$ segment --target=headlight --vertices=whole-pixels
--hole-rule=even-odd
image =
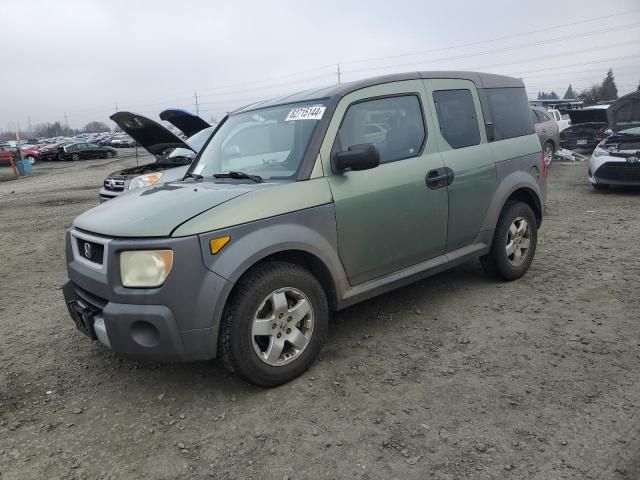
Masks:
[[[120,259],[121,281],[123,286],[128,287],[149,288],[158,287],[163,284],[172,269],[173,259],[173,250],[138,250],[136,251],[124,251],[120,253]]]
[[[605,150],[600,147],[596,147],[593,152],[593,157],[595,158],[606,155],[609,155],[609,151]]]
[[[147,187],[153,185],[159,181],[164,174],[164,172],[155,172],[143,175],[133,178],[130,182],[128,188],[130,190],[142,188]]]

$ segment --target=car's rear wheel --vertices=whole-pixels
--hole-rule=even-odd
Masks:
[[[592,185],[595,190],[600,190],[598,191],[606,190],[608,189],[610,185],[608,184],[597,183],[593,183]]]
[[[537,242],[537,221],[531,208],[526,203],[510,201],[505,205],[497,223],[490,252],[480,259],[484,270],[492,277],[505,280],[514,280],[523,276],[529,268],[535,254]]]
[[[253,269],[238,282],[225,308],[220,335],[220,346],[225,367],[249,382],[260,386],[271,387],[290,381],[306,371],[314,361],[324,342],[327,334],[329,311],[325,293],[319,281],[308,271],[294,264],[282,262],[266,262]]]
[[[546,141],[543,147],[543,156],[545,163],[547,167],[551,165],[555,153],[555,149],[553,143],[549,141]]]
[[[30,165],[34,165],[36,164],[36,160],[34,156],[30,155],[25,158],[30,164]]]

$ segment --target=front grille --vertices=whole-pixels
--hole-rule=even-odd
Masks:
[[[78,249],[78,254],[82,257],[91,262],[101,265],[103,264],[104,250],[104,246],[105,245],[88,241],[81,238],[76,238]]]
[[[113,191],[123,191],[125,182],[124,180],[120,180],[108,178],[104,182],[104,187],[106,190]]]
[[[617,163],[609,162],[601,166],[596,172],[596,176],[599,180],[624,181],[640,182],[640,164],[623,163],[621,162]]]

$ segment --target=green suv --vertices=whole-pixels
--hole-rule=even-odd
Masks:
[[[251,383],[270,387],[296,378],[312,364],[326,338],[330,313],[478,257],[488,274],[509,281],[523,276],[533,260],[546,190],[546,171],[522,80],[475,72],[418,72],[379,77],[296,94],[244,107],[228,115],[216,128],[182,180],[134,191],[94,208],[76,218],[66,237],[68,277],[63,293],[71,316],[81,331],[122,355],[151,360],[202,360],[221,356],[226,366]]]

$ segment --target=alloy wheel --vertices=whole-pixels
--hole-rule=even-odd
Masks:
[[[547,167],[548,166],[552,163],[554,153],[553,148],[551,145],[547,144],[544,149],[543,156],[544,154],[544,161]]]
[[[517,217],[511,224],[507,233],[506,250],[507,259],[511,265],[518,267],[525,261],[529,253],[531,236],[531,227],[528,221],[523,217]]]
[[[297,359],[308,345],[314,330],[314,315],[313,308],[309,299],[302,291],[292,287],[285,287],[277,290],[269,294],[261,303],[254,315],[251,331],[252,344],[256,355],[265,363],[271,366],[283,366]]]

